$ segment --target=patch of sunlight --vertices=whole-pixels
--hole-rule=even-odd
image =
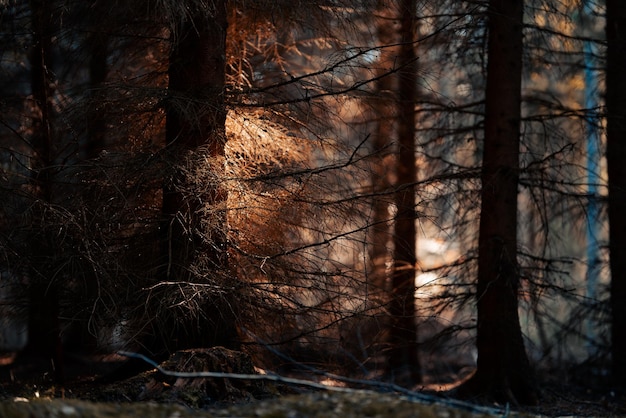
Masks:
[[[416,275],[415,284],[415,298],[427,298],[431,297],[436,283],[439,278],[437,274],[433,272],[427,272]]]

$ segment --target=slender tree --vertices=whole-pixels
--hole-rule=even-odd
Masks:
[[[389,7],[388,0],[378,0],[376,12],[376,30],[377,40],[380,46],[378,59],[375,66],[377,80],[375,85],[376,93],[372,98],[372,119],[374,123],[371,145],[374,156],[371,172],[371,181],[373,190],[371,224],[369,228],[369,241],[368,245],[370,269],[367,280],[372,295],[370,299],[377,305],[384,306],[388,304],[390,299],[390,286],[388,264],[391,259],[392,222],[390,212],[393,196],[390,192],[395,172],[394,142],[396,135],[396,104],[397,80],[395,73],[399,51],[399,33],[396,23],[398,13],[396,7]],[[396,353],[392,346],[397,343],[391,333],[392,324],[385,325],[387,335],[383,344],[386,374],[396,374],[396,370],[392,358]]]
[[[372,186],[375,193],[372,203],[372,216],[370,232],[369,256],[371,264],[371,271],[368,282],[379,293],[387,289],[387,265],[390,255],[390,221],[389,208],[391,203],[387,192],[391,187],[393,176],[393,163],[392,144],[394,139],[395,123],[395,100],[394,93],[396,89],[397,80],[394,76],[397,64],[399,37],[398,31],[394,23],[398,17],[395,8],[389,8],[387,0],[379,0],[377,10],[377,37],[380,45],[379,58],[376,64],[376,88],[377,94],[372,98],[373,118],[375,122],[374,134],[372,136],[372,150],[376,157],[372,170]]]
[[[415,125],[415,108],[417,96],[417,74],[415,44],[415,32],[417,5],[416,0],[402,0],[397,6],[400,23],[400,46],[396,87],[398,100],[397,124],[398,144],[396,168],[396,184],[395,203],[397,212],[394,222],[394,232],[393,237],[394,249],[391,288],[390,312],[392,325],[389,331],[391,343],[388,366],[393,375],[406,375],[406,383],[418,383],[421,378],[421,373],[417,347],[418,341],[415,304],[416,238],[415,184],[416,180]]]
[[[462,395],[480,395],[503,402],[535,404],[536,396],[519,321],[518,302],[519,274],[517,260],[517,214],[521,104],[523,0],[491,0],[488,9],[488,53],[482,181],[477,294],[477,370],[470,380],[459,388]]]
[[[610,289],[612,330],[611,334],[612,376],[614,383],[622,386],[626,384],[626,306],[624,302],[626,298],[626,223],[624,216],[626,209],[626,145],[626,104],[623,99],[626,93],[626,81],[622,73],[626,67],[626,3],[615,0],[606,0],[606,33],[608,45],[607,50],[606,73],[607,146],[607,153],[609,196],[609,204],[608,211],[609,219],[611,284]]]
[[[33,230],[30,237],[31,263],[30,273],[28,331],[28,342],[23,354],[39,356],[49,362],[57,381],[63,381],[63,364],[61,350],[59,314],[59,285],[55,277],[53,243],[46,233],[46,214],[52,201],[53,190],[53,151],[54,133],[53,120],[52,59],[52,44],[53,30],[51,5],[48,1],[32,0],[30,6],[33,39],[29,58],[31,81],[31,91],[36,111],[32,120],[32,136],[30,141],[32,149],[31,182],[36,200],[33,210]]]

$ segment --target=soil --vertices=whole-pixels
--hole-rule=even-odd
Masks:
[[[51,371],[32,359],[16,361],[15,355],[0,356],[0,418],[23,417],[33,418],[46,417],[250,417],[457,417],[500,416],[592,416],[610,417],[626,416],[626,394],[605,389],[591,390],[572,385],[563,387],[553,384],[542,386],[540,406],[531,408],[510,408],[504,405],[478,405],[449,398],[450,391],[434,391],[434,387],[390,392],[391,386],[374,385],[370,388],[349,388],[339,382],[329,382],[326,391],[316,387],[290,384],[274,380],[254,380],[211,378],[192,379],[165,375],[153,368],[126,379],[112,382],[102,378],[125,368],[126,359],[116,355],[85,359],[74,359],[66,368],[67,382],[61,386],[53,384]],[[255,369],[248,355],[220,348],[206,350],[188,350],[176,353],[160,366],[164,369],[183,373],[212,371],[241,374],[257,374],[263,372]],[[301,379],[315,380],[314,376],[297,376]]]

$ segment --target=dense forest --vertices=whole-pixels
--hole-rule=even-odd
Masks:
[[[70,387],[76,362],[103,361],[121,351],[161,363],[182,350],[218,347],[247,354],[257,368],[318,381],[330,375],[351,381],[387,383],[412,390],[428,390],[471,401],[521,406],[546,403],[546,389],[568,392],[575,387],[600,396],[617,396],[626,385],[626,188],[626,27],[626,5],[616,0],[318,0],[302,1],[269,0],[6,0],[0,2],[0,340],[3,382],[27,381]],[[134,357],[121,368],[94,378],[121,379],[140,373],[147,364]]]

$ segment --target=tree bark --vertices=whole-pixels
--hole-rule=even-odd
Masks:
[[[606,75],[607,141],[608,189],[609,187],[608,210],[609,221],[611,285],[610,290],[612,329],[611,333],[612,341],[612,375],[613,383],[620,386],[626,386],[626,302],[626,241],[626,184],[626,105],[626,80],[622,74],[626,66],[626,3],[618,0],[607,0],[606,7],[607,24],[606,31],[608,46],[607,50]]]
[[[102,111],[98,109],[94,103],[102,99],[103,95],[101,91],[107,75],[107,60],[108,56],[107,51],[107,36],[96,27],[96,31],[89,36],[85,46],[89,49],[89,61],[88,65],[89,75],[89,85],[90,91],[88,96],[91,102],[88,104],[89,108],[87,116],[87,133],[84,156],[87,159],[95,158],[105,147],[106,143],[106,124]]]
[[[476,396],[505,403],[522,404],[536,404],[536,395],[519,321],[518,302],[519,275],[517,261],[517,208],[519,164],[522,54],[522,32],[523,0],[491,0],[488,9],[489,28],[484,143],[482,174],[481,209],[479,232],[479,249],[477,299],[477,369],[473,377],[458,389],[461,396]]]
[[[158,278],[169,281],[196,282],[200,279],[192,270],[202,264],[202,268],[215,272],[217,277],[227,268],[226,227],[226,212],[219,207],[226,203],[226,193],[218,181],[202,184],[193,171],[208,161],[223,161],[224,155],[226,110],[224,102],[225,72],[225,43],[227,28],[226,2],[216,1],[210,10],[189,8],[189,14],[172,29],[173,43],[169,59],[168,104],[166,110],[166,152],[172,168],[171,175],[164,183],[162,206],[164,221],[162,229],[162,267]],[[195,318],[174,318],[172,328],[174,335],[166,338],[166,350],[170,352],[184,348],[220,345],[232,345],[235,338],[234,318],[217,304],[207,301]],[[212,208],[209,214],[203,213],[207,205]],[[186,324],[180,322],[193,321]]]
[[[414,38],[415,30],[416,0],[401,0],[398,6],[401,39],[398,63],[399,67],[397,87],[398,91],[398,148],[396,170],[396,188],[395,201],[397,212],[395,220],[393,240],[394,244],[393,271],[391,281],[391,290],[390,313],[392,320],[390,335],[391,346],[388,358],[388,366],[397,383],[412,385],[421,381],[421,371],[418,353],[418,337],[416,319],[415,292],[416,240],[415,184],[416,180],[415,151],[415,106],[417,95],[417,74]]]
[[[207,23],[205,16],[196,16],[180,23],[172,35],[175,39],[170,53],[168,95],[169,104],[166,115],[166,151],[173,167],[172,178],[165,182],[163,193],[162,211],[166,218],[167,226],[164,230],[166,242],[166,255],[168,262],[166,273],[167,278],[184,279],[189,273],[189,268],[199,255],[205,251],[216,269],[224,267],[226,259],[224,227],[225,213],[217,213],[221,218],[215,222],[211,219],[212,230],[204,231],[201,225],[200,213],[205,204],[218,205],[227,199],[224,191],[218,184],[210,185],[211,190],[198,195],[199,190],[194,190],[196,179],[186,170],[185,163],[194,164],[194,153],[206,154],[209,159],[224,159],[226,109],[224,103],[226,11],[224,2],[215,2],[220,9]],[[210,234],[211,242],[207,241],[205,233]]]
[[[32,122],[32,138],[31,142],[33,154],[31,166],[31,183],[37,200],[33,212],[33,226],[35,230],[31,232],[29,248],[32,252],[29,295],[28,342],[23,351],[25,355],[42,358],[52,370],[55,381],[60,384],[64,379],[59,317],[59,291],[57,282],[53,276],[55,272],[53,244],[46,231],[46,212],[52,200],[52,145],[53,141],[52,124],[52,93],[50,76],[52,69],[51,49],[52,29],[50,4],[45,0],[30,0],[33,37],[29,60],[31,68],[31,90],[36,112]]]
[[[379,0],[377,11],[378,16],[377,29],[377,35],[380,48],[376,71],[376,87],[377,93],[372,102],[373,114],[375,122],[375,131],[372,137],[372,150],[375,155],[374,164],[372,168],[372,186],[374,193],[374,197],[372,201],[372,215],[369,244],[369,257],[371,261],[371,270],[368,282],[375,296],[384,304],[388,293],[387,272],[387,264],[390,259],[391,248],[391,225],[389,208],[392,202],[388,196],[392,187],[394,158],[392,145],[396,134],[396,115],[395,96],[397,80],[395,76],[395,70],[397,66],[399,35],[393,24],[397,13],[394,8],[389,8],[387,0]]]
[[[106,118],[100,105],[105,98],[103,91],[108,69],[107,61],[108,57],[108,39],[98,26],[97,19],[101,18],[103,11],[98,2],[88,12],[87,20],[92,31],[85,41],[84,46],[89,55],[88,66],[88,91],[86,97],[85,136],[80,145],[81,166],[85,173],[93,169],[89,161],[97,158],[106,147],[107,129]],[[70,327],[66,328],[64,338],[64,345],[74,352],[89,353],[94,353],[99,349],[96,326],[91,326],[93,309],[81,309],[77,314]],[[78,289],[81,300],[76,301],[83,306],[92,307],[97,304],[100,283],[98,277],[98,268],[92,265],[90,260],[83,269],[80,284]],[[85,207],[95,204],[101,204],[96,196],[90,193],[91,186],[87,183],[82,192],[83,204]],[[91,216],[93,208],[85,210],[85,216]]]

